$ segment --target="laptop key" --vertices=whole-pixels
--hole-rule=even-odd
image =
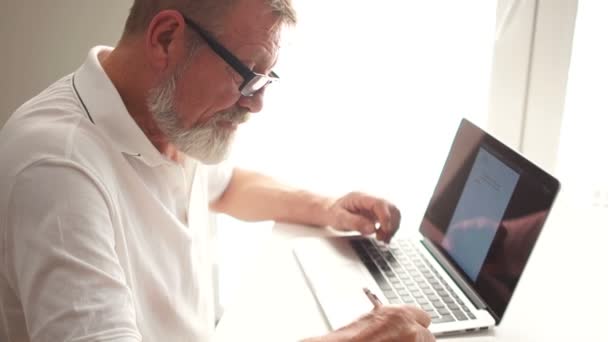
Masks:
[[[450,315],[450,311],[444,308],[440,308],[436,310],[439,311],[437,312],[443,316],[448,315]]]
[[[444,302],[448,303],[452,303],[453,301],[450,296],[450,295],[446,293],[442,293],[438,291],[438,293]]]
[[[428,304],[425,304],[421,305],[422,310],[423,310],[428,313],[429,312],[434,312],[434,309],[432,305]]]
[[[397,290],[405,290],[405,288],[403,284],[399,283],[397,284],[393,284],[394,288]]]
[[[447,305],[449,309],[454,310],[452,311],[459,310],[460,310],[460,308],[457,304],[453,303],[448,303]]]
[[[429,301],[424,298],[415,298],[416,302],[420,305],[422,306],[423,305],[430,305]]]
[[[408,284],[406,281],[406,286],[409,291],[412,292],[417,290],[417,286],[414,284]]]
[[[391,289],[391,287],[387,280],[384,277],[379,269],[373,264],[365,264],[365,265],[376,282],[382,290],[387,290]]]
[[[442,301],[438,301],[434,300],[436,301],[431,301],[432,305],[436,308],[438,309],[443,308],[445,308],[445,306]]]
[[[399,305],[397,304],[402,304],[402,301],[398,298],[389,298],[388,300],[390,304],[394,304]]]
[[[406,298],[402,297],[401,300],[402,298],[403,303],[408,305],[412,305],[416,304],[416,303],[412,297]]]
[[[431,320],[433,324],[434,323],[441,323],[450,322],[454,322],[455,320],[452,316],[448,314],[449,315],[442,315],[441,317],[434,319]]]
[[[385,291],[386,290],[391,290],[391,288],[390,284],[383,279],[380,281],[376,281],[379,286],[381,290]]]
[[[462,321],[468,320],[468,317],[461,311],[455,311],[453,313],[457,320]]]
[[[389,290],[383,290],[383,293],[386,298],[389,299],[389,300],[398,298],[398,296],[393,292],[395,291]]]
[[[428,297],[432,295],[434,295],[434,291],[428,288],[424,288],[421,286],[423,293]]]

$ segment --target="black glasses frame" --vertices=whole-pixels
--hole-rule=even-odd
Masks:
[[[186,24],[199,34],[207,43],[212,50],[237,72],[243,79],[243,81],[239,88],[241,95],[246,96],[252,96],[269,84],[278,81],[279,77],[276,73],[272,71],[267,75],[257,73],[251,70],[226,48],[215,39],[205,30],[188,17],[182,14],[183,17]]]

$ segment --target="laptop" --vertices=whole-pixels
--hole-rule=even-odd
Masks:
[[[429,328],[434,335],[452,334],[480,330],[498,325],[502,319],[553,204],[560,187],[559,181],[469,121],[462,119],[434,191],[416,234],[398,235],[387,245],[366,237],[302,238],[295,240],[293,250],[299,265],[331,329],[338,329],[373,309],[362,288],[369,288],[383,303],[416,305],[429,313],[433,321]]]

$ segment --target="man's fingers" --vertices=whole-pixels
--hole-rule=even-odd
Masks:
[[[379,230],[377,232],[377,239],[388,243],[399,227],[401,216],[399,210],[395,207],[383,201],[379,201],[377,205],[375,206],[374,211],[381,225]]]
[[[376,200],[373,204],[371,209],[376,219],[380,224],[380,226],[377,232],[377,238],[383,241],[386,241],[386,239],[390,234],[391,227],[390,212],[387,205],[382,201]]]
[[[354,210],[359,213],[364,213],[368,216],[373,216],[368,218],[380,224],[376,237],[379,240],[389,242],[399,225],[400,217],[396,218],[395,219],[394,214],[398,214],[398,212],[394,206],[383,200],[370,196],[361,194],[357,194],[356,200],[354,202]]]
[[[390,238],[395,235],[396,231],[399,229],[401,220],[401,214],[398,208],[394,206],[391,205],[389,211],[390,209],[391,214],[390,218],[391,220],[391,224],[392,230]]]
[[[419,327],[419,332],[417,337],[416,342],[435,342],[436,340],[432,333],[425,327]]]
[[[368,235],[372,234],[376,231],[375,227],[375,223],[371,220],[363,216],[355,214],[350,213],[345,211],[342,217],[342,223],[343,227],[335,227],[341,229],[352,229],[357,231],[364,235]]]
[[[424,311],[416,307],[412,306],[406,306],[408,310],[412,315],[415,321],[419,323],[421,325],[426,328],[430,325],[431,321],[431,317]]]
[[[376,233],[376,239],[388,243],[399,227],[401,216],[399,211],[395,206],[384,200],[370,196],[361,193],[353,192],[344,197],[340,207],[346,211],[349,215],[342,213],[344,215],[340,221],[342,225],[341,229],[353,229],[360,232],[365,235]],[[378,222],[379,228],[375,229]]]

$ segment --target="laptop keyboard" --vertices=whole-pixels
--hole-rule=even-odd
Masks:
[[[451,322],[475,319],[474,315],[432,266],[423,254],[407,239],[396,239],[389,245],[380,244],[370,239],[352,239],[351,243],[354,249],[374,278],[385,296],[391,304],[408,304],[418,306],[430,315],[433,323]]]

